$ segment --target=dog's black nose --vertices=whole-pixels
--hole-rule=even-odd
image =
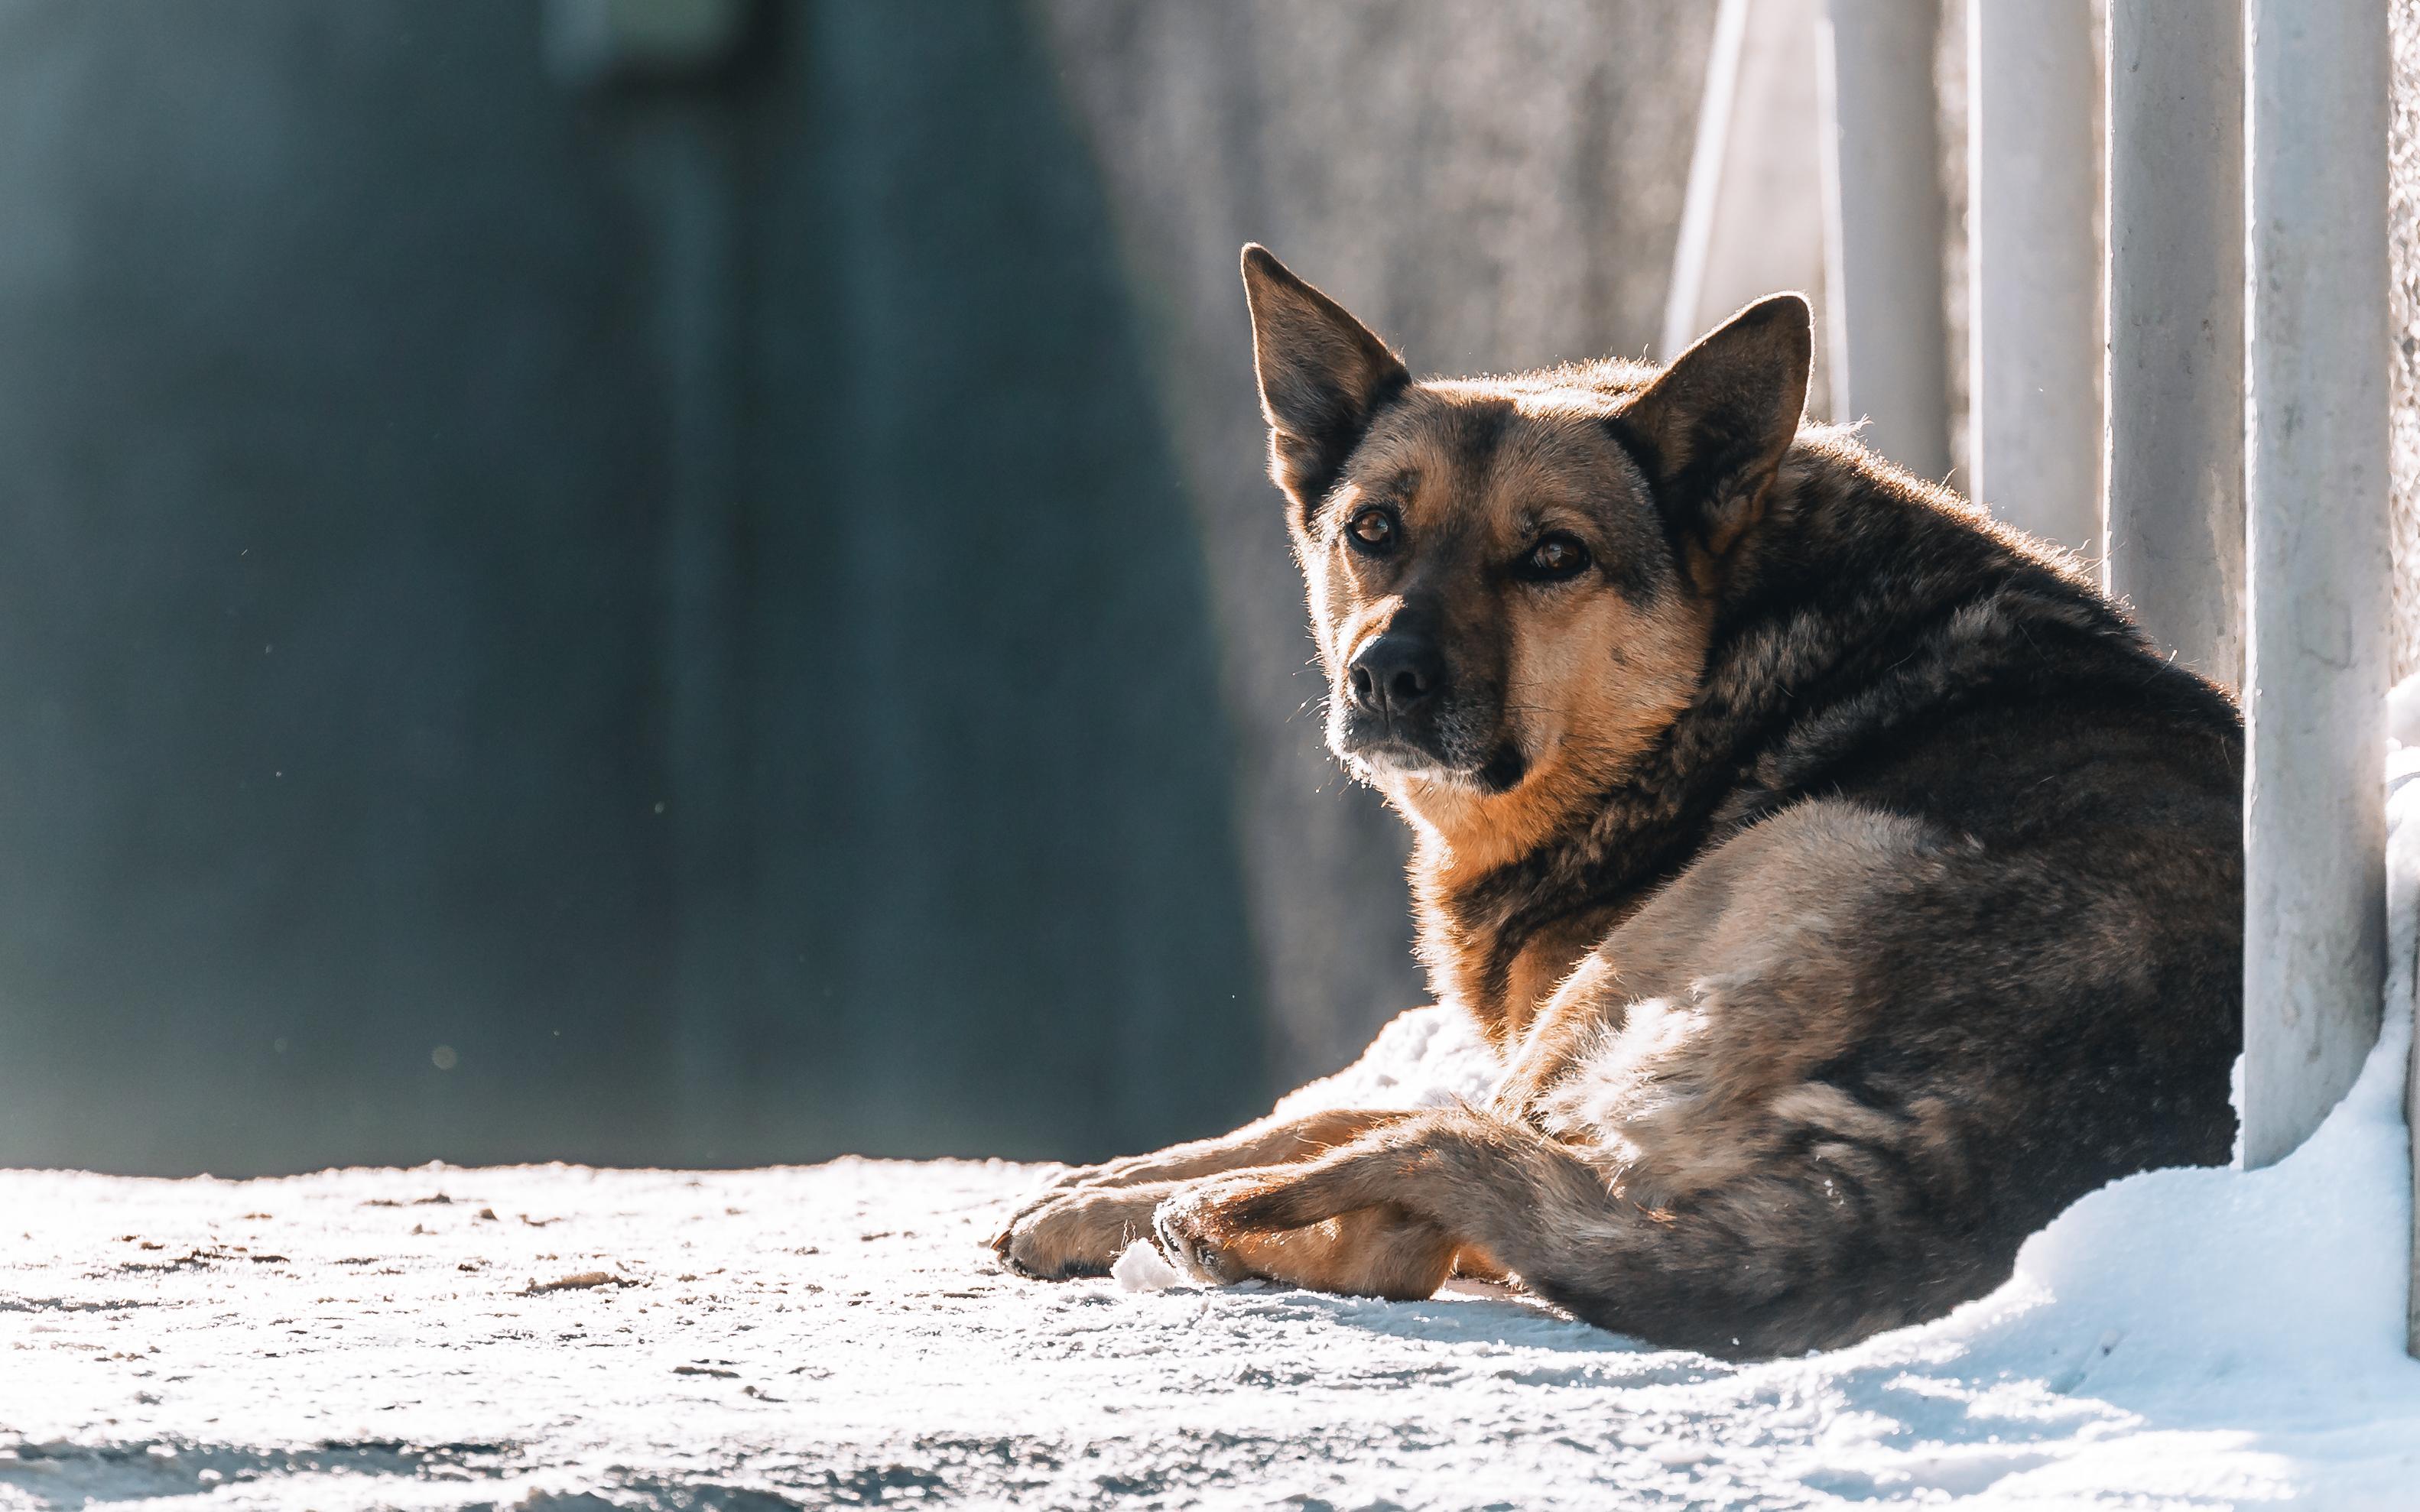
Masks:
[[[1425,638],[1390,630],[1373,640],[1349,663],[1348,683],[1354,703],[1368,713],[1392,718],[1404,716],[1436,693],[1444,683],[1444,662],[1434,642]]]

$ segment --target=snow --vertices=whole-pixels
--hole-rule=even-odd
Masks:
[[[785,1507],[904,1503],[1040,1505],[1825,1507],[1871,1499],[2005,1507],[2420,1506],[2420,1365],[2402,1352],[2411,1205],[2404,1095],[2420,873],[2420,684],[2396,707],[2393,981],[2385,1032],[2354,1089],[2306,1147],[2270,1170],[2166,1170],[2120,1181],[2081,1201],[2027,1243],[2005,1288],[1942,1319],[1828,1354],[1744,1366],[1633,1346],[1510,1292],[1460,1284],[1430,1302],[1395,1304],[1260,1288],[1197,1288],[1144,1249],[1106,1280],[1045,1287],[1002,1276],[979,1242],[1042,1171],[997,1163],[841,1162],[814,1168],[698,1174],[569,1168],[349,1170],[271,1181],[154,1181],[61,1172],[0,1172],[0,1508],[79,1506],[95,1498],[135,1507]],[[1488,1053],[1456,1019],[1427,1010],[1397,1020],[1358,1064],[1287,1103],[1406,1105],[1484,1092]]]

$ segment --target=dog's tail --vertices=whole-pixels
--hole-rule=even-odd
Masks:
[[[1203,1216],[1229,1233],[1289,1231],[1347,1212],[1391,1204],[1485,1250],[1533,1291],[1602,1328],[1725,1357],[1769,1356],[1835,1346],[1934,1313],[1978,1288],[1943,1272],[1943,1258],[1973,1252],[1927,1217],[1903,1168],[1885,1151],[1836,1143],[1765,1163],[1741,1180],[1658,1209],[1626,1194],[1620,1176],[1528,1126],[1463,1107],[1422,1116],[1351,1142]]]

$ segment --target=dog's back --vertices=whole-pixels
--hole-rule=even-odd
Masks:
[[[1667,1275],[1732,1267],[1733,1286],[1646,1282],[1627,1264],[1594,1275],[1580,1309],[1647,1335],[1733,1353],[1829,1345],[1941,1311],[2004,1280],[2024,1238],[2081,1195],[2133,1170],[2226,1160],[2233,1132],[2227,1073],[2242,1041],[2241,722],[2222,693],[2155,656],[2108,605],[2049,561],[1852,447],[1823,440],[1786,469],[1768,535],[1715,649],[1705,691],[1676,724],[1665,783],[1701,794],[1670,825],[1695,837],[1685,864],[1641,907],[1607,937],[1528,1038],[1551,1041],[1558,1010],[1604,1026],[1595,1042],[1532,1074],[1526,1110],[1573,1147],[1618,1151],[1598,1166],[1637,1201],[1674,1217],[1655,1249]]]

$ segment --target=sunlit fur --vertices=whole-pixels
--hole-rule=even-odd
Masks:
[[[1438,999],[1468,1014],[1505,1055],[1506,1077],[1485,1108],[1325,1114],[1069,1175],[1011,1220],[995,1245],[1032,1275],[1086,1274],[1144,1232],[1193,1272],[1391,1297],[1422,1296],[1452,1273],[1505,1274],[1606,1328],[1728,1356],[1799,1352],[1935,1315],[2003,1280],[2024,1238],[2078,1196],[2131,1171],[2228,1157],[2227,1071],[2242,1042],[2241,721],[2224,693],[2166,664],[2061,553],[2016,535],[1800,413],[1812,343],[1807,306],[1792,295],[1759,301],[1664,370],[1610,362],[1502,378],[1417,381],[1376,335],[1256,248],[1244,262],[1271,455],[1330,688],[1330,744],[1412,824],[1419,947]],[[1373,638],[1408,624],[1442,658],[1416,706],[1351,709],[1350,667]],[[1508,569],[1548,530],[1584,541],[1591,567],[1561,582],[1528,582]],[[1345,544],[1346,522],[1374,504],[1401,511],[1401,541],[1382,559]]]

